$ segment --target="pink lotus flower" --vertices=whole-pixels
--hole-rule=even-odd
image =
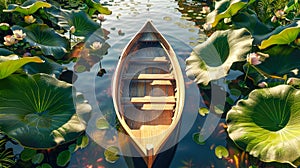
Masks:
[[[261,64],[260,57],[261,56],[256,53],[251,53],[247,55],[247,62],[248,62],[253,65],[257,65]]]
[[[205,6],[203,7],[202,8],[202,12],[200,13],[207,14],[211,12],[210,7],[206,6]]]
[[[15,37],[11,35],[6,35],[4,38],[4,42],[5,40],[4,45],[9,46],[10,46],[17,43],[18,42],[16,38],[15,40]]]
[[[280,19],[284,18],[285,15],[283,10],[279,10],[275,12],[275,16],[278,18],[282,18]]]
[[[18,40],[24,40],[22,39],[26,37],[26,36],[25,32],[24,34],[22,30],[14,30],[13,33],[13,37]]]

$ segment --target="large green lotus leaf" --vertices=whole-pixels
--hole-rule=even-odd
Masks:
[[[16,71],[24,65],[31,62],[38,63],[43,63],[43,59],[42,61],[39,57],[26,57],[14,60],[9,60],[2,62],[1,61],[1,57],[3,57],[4,56],[0,56],[0,79],[6,78],[7,77]],[[9,58],[9,56],[5,57],[3,58]]]
[[[30,148],[35,148],[39,149],[44,148],[52,148],[62,143],[74,140],[85,130],[85,125],[81,122],[76,113],[84,113],[79,110],[88,108],[75,109],[75,105],[73,99],[72,85],[58,80],[52,76],[44,74],[24,75],[16,74],[18,75],[12,75],[4,79],[0,80],[0,131],[14,139],[24,146]],[[84,103],[80,103],[76,107],[81,105]]]
[[[48,3],[43,1],[31,0],[29,0],[25,2],[20,6],[15,4],[9,4],[7,9],[2,11],[5,12],[12,12],[16,11],[22,13],[26,15],[30,15],[36,12],[38,9],[43,8],[50,8],[51,6],[52,5]]]
[[[300,32],[300,21],[296,21],[298,22],[295,22],[286,26],[280,26],[271,32],[265,35],[261,36],[256,36],[255,39],[261,43],[257,46],[261,49],[264,49],[272,45],[279,44],[288,44],[294,41],[298,36]]]
[[[263,81],[267,82],[282,82],[280,83],[284,82],[275,78],[283,78],[286,74],[288,78],[289,77],[300,77],[300,73],[294,73],[293,70],[297,70],[296,71],[300,69],[300,61],[299,57],[300,53],[300,50],[289,46],[283,45],[280,46],[275,46],[268,49],[264,51],[264,53],[269,55],[269,57],[265,59],[262,63],[254,67],[250,66],[244,66],[245,73],[247,70],[248,72],[248,76],[253,79],[256,84]]]
[[[43,64],[39,64],[29,63],[24,66],[23,67],[24,71],[29,74],[42,73],[50,74],[50,75],[54,74],[58,77],[61,74],[65,67],[50,59],[42,56],[39,57],[45,62]]]
[[[248,0],[220,0],[222,1],[217,1],[215,6],[216,6],[214,11],[213,11],[207,15],[207,22],[212,24],[213,27],[215,27],[221,19],[228,18],[229,18],[236,14],[243,8],[248,4]]]
[[[89,7],[93,8],[102,14],[103,14],[109,15],[113,12],[108,9],[108,8],[101,5],[100,0],[86,0],[85,2]],[[92,14],[94,13],[89,13]]]
[[[300,157],[300,143],[299,139],[300,135],[300,90],[288,85],[281,85],[271,88],[258,89],[251,92],[247,100],[241,100],[228,112],[226,120],[227,120],[229,137],[241,148],[263,161],[268,162],[272,162],[274,161],[284,163],[289,163],[294,166],[292,163]]]
[[[26,33],[26,38],[25,36],[26,41],[30,43],[31,46],[36,46],[40,48],[44,55],[50,55],[57,59],[59,59],[63,58],[69,48],[69,42],[68,40],[57,33],[51,28],[44,24],[33,24],[24,28],[19,26],[14,26],[13,25],[12,30],[24,30],[22,31]]]
[[[203,43],[196,46],[190,56],[186,61],[187,66],[186,69],[187,75],[191,78],[197,83],[206,85],[212,80],[219,79],[227,75],[227,73],[231,66],[233,62],[244,61],[246,58],[246,54],[250,51],[252,44],[252,40],[250,34],[247,30],[243,28],[244,29],[220,31],[217,31],[210,36],[208,40]]]
[[[69,31],[70,27],[74,26],[75,30],[75,31],[73,34],[77,36],[82,36],[86,37],[91,35],[92,34],[97,30],[101,28],[99,24],[94,21],[83,11],[79,11],[71,10],[72,11],[66,10],[53,8],[52,10],[49,10],[49,14],[50,13],[54,16],[59,18],[59,22],[58,23],[59,25]]]
[[[238,14],[232,17],[232,21],[235,28],[245,28],[250,32],[252,36],[259,35],[264,35],[272,31],[272,29],[265,24],[261,22],[258,18],[256,14],[252,14],[249,12],[241,12],[243,13],[238,13]]]

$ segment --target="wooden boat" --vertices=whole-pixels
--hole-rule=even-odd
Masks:
[[[152,165],[157,155],[172,135],[171,141],[177,141],[173,134],[178,132],[178,127],[183,109],[185,96],[184,80],[180,66],[176,55],[171,46],[158,30],[154,26],[151,21],[147,21],[141,29],[131,40],[124,49],[122,53],[115,72],[112,85],[112,94],[115,111],[121,126],[128,135],[136,148],[144,159],[148,168],[152,167]]]

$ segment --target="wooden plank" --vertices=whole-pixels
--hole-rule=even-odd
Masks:
[[[149,84],[153,86],[154,85],[172,85],[171,81],[169,80],[154,80]]]
[[[158,62],[167,63],[169,62],[166,58],[165,56],[155,57],[142,57],[134,56],[136,57],[132,57],[132,58],[128,60],[131,62],[136,62],[140,63],[145,62]]]
[[[169,74],[139,74],[138,79],[150,79],[148,80],[153,79],[168,80],[172,80],[174,79],[173,75]]]
[[[133,97],[130,99],[131,103],[175,103],[176,101],[175,102],[175,97],[173,96],[163,96],[157,97],[149,96],[146,96],[142,97]],[[127,99],[125,98],[124,98],[125,100]]]
[[[174,104],[155,104],[151,103],[153,104],[143,104],[142,108],[140,109],[143,110],[173,110],[174,108]]]

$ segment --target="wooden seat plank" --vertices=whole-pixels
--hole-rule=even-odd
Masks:
[[[173,96],[163,96],[157,97],[149,96],[145,96],[143,97],[132,97],[130,101],[132,102],[130,103],[175,103],[176,101],[175,102],[175,97]]]
[[[173,110],[175,105],[173,104],[155,104],[151,103],[153,104],[143,104],[142,108],[140,109],[143,110]]]
[[[149,84],[153,86],[154,85],[172,85],[171,81],[169,80],[154,80]]]
[[[147,62],[161,62],[165,63],[169,62],[166,58],[165,56],[162,56],[158,57],[133,57],[128,61],[133,62],[140,62],[138,63]]]

